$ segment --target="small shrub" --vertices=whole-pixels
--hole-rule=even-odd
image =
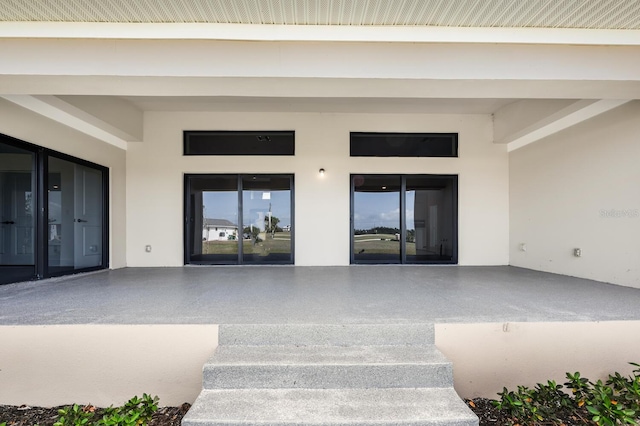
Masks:
[[[519,385],[516,391],[509,391],[506,387],[498,394],[501,399],[492,401],[493,405],[498,409],[506,411],[512,419],[514,424],[531,425],[543,422],[547,424],[561,424],[559,418],[561,414],[568,414],[580,418],[589,417],[597,426],[636,425],[640,419],[640,365],[635,363],[629,363],[635,367],[631,376],[625,377],[616,372],[603,383],[601,379],[594,383],[581,376],[579,372],[566,374],[567,381],[564,385],[571,393],[565,393],[563,386],[553,381],[549,381],[545,384],[538,383],[533,390]]]
[[[637,424],[634,419],[635,411],[626,409],[624,405],[619,403],[614,389],[598,380],[593,386],[590,397],[586,402],[588,411],[592,416],[592,421],[601,426],[612,426],[618,424]]]
[[[534,424],[540,422],[549,422],[554,423],[558,418],[558,413],[572,409],[573,402],[569,396],[562,391],[563,386],[558,384],[554,381],[548,381],[547,384],[538,383],[533,390],[519,385],[516,392],[508,391],[505,387],[500,394],[501,398],[500,401],[493,401],[493,405],[500,410],[506,410],[512,418],[516,419],[518,423],[528,425]]]
[[[96,424],[102,426],[135,426],[148,424],[151,419],[153,414],[158,408],[158,396],[152,397],[145,393],[141,399],[136,396],[132,398],[121,407],[110,407],[106,409],[102,417]]]
[[[94,414],[92,411],[86,410],[75,403],[73,406],[67,406],[58,410],[58,420],[54,424],[54,426],[88,426],[93,423],[89,423],[92,418]]]
[[[105,409],[101,418],[97,420],[93,419],[95,408],[91,406],[81,407],[76,404],[58,410],[59,417],[53,426],[143,426],[149,423],[154,413],[157,411],[159,398],[156,396],[152,397],[146,393],[140,398],[136,395],[128,401],[122,406],[118,407],[110,407]],[[0,426],[6,426],[6,424],[0,424]]]

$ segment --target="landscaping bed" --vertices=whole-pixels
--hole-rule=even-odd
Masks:
[[[0,405],[0,423],[6,422],[8,426],[52,426],[58,417],[58,407],[50,408],[20,406],[22,407]],[[490,399],[480,398],[466,401],[470,408],[480,418],[480,426],[492,425],[497,426],[514,424],[507,412],[499,410],[492,405]],[[180,426],[181,420],[191,406],[187,402],[179,407],[167,407],[159,408],[153,416],[149,426]],[[588,424],[588,421],[569,415],[562,423],[567,426],[581,425]]]
[[[479,426],[496,425],[553,425],[570,426],[592,424],[599,426],[640,425],[640,363],[630,363],[633,367],[633,374],[625,376],[617,372],[609,375],[607,380],[590,381],[578,372],[566,374],[567,382],[562,385],[550,380],[545,383],[537,383],[534,387],[520,386],[513,390],[503,389],[496,400],[481,398],[466,400],[467,405],[480,418]],[[46,408],[22,406],[0,406],[0,426],[116,426],[127,425],[178,426],[191,405],[186,402],[179,407],[158,408],[158,398],[143,393],[142,398],[134,397],[120,407],[98,408],[90,405]]]
[[[57,407],[47,408],[39,407],[19,406],[0,405],[0,425],[4,422],[9,426],[51,426],[58,420],[58,410],[64,407]],[[151,420],[148,424],[150,426],[180,426],[181,421],[191,405],[187,403],[185,403],[178,407],[161,407],[154,413]],[[100,417],[105,409],[89,406],[82,406],[82,409],[95,410],[94,417]]]
[[[492,400],[485,398],[477,398],[470,400],[465,400],[470,409],[479,417],[479,426],[498,426],[518,424],[517,420],[511,417],[507,411],[498,409],[492,404]],[[588,420],[589,418],[586,408],[583,412],[578,414],[566,412],[558,416],[556,424],[568,426],[584,425],[589,424],[593,425],[594,423]],[[542,422],[539,424],[552,424]]]

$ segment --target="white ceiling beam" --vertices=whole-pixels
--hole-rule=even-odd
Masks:
[[[129,142],[143,141],[143,112],[135,106],[129,102],[116,96],[72,96],[58,95],[55,97],[78,109],[66,107],[68,111],[77,114],[82,114],[83,119],[87,120],[109,132]]]
[[[177,23],[109,23],[87,22],[0,22],[0,38],[107,39],[208,40],[279,41],[370,42],[435,43],[458,43],[596,45],[621,46],[640,46],[640,30],[571,29],[557,28],[477,28],[455,27],[325,25],[269,25],[245,24]]]
[[[112,126],[61,100],[54,96],[8,95],[1,95],[1,97],[13,103],[88,135],[117,147],[126,151],[128,144],[126,138],[131,136]]]
[[[627,99],[617,100],[608,99],[606,100],[583,100],[577,101],[566,107],[542,119],[520,131],[506,137],[500,142],[507,143],[508,153],[538,141],[544,138],[578,124],[612,109],[631,101]]]
[[[556,99],[552,98],[544,99],[537,99],[525,98],[505,105],[493,112],[493,131],[494,143],[501,144],[506,144],[523,134],[528,133],[530,128],[539,122],[577,102],[576,97],[572,99]],[[599,97],[589,96],[586,94],[579,97],[586,99],[598,99]]]
[[[288,98],[346,98],[467,99],[617,99],[625,98],[640,99],[640,85],[638,79],[625,81],[500,79],[483,80],[479,79],[436,79],[310,78],[185,77],[100,76],[90,75],[0,75],[0,94],[16,94],[27,95],[35,93],[53,95],[146,96],[241,97]]]
[[[574,46],[437,43],[432,44],[259,42],[187,40],[0,39],[0,75],[116,76],[121,79],[129,76],[146,77],[303,78],[346,78],[354,81],[367,78],[375,79],[498,80],[627,81],[640,82],[640,46]]]

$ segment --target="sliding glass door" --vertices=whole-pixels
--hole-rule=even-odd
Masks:
[[[48,265],[51,275],[57,275],[83,269],[99,267],[103,265],[103,178],[102,171],[67,160],[50,156],[48,160],[48,221],[47,225]]]
[[[107,192],[108,172],[106,168],[5,136],[0,135],[0,284],[55,276],[104,268],[108,266],[107,249]]]
[[[456,179],[450,176],[407,176],[405,180],[406,184],[405,193],[405,213],[406,233],[404,238],[406,250],[406,263],[453,263],[457,257],[456,242],[456,221],[457,216],[455,199],[457,191],[456,186]]]
[[[188,224],[189,258],[187,263],[218,263],[225,264],[237,262],[238,256],[239,235],[238,226],[238,175],[206,175],[188,178],[189,189],[187,193],[189,211]]]
[[[35,261],[35,237],[36,221],[35,210],[35,188],[36,182],[35,163],[35,153],[0,141],[0,284],[32,279],[36,276]]]
[[[351,175],[352,194],[351,209],[352,237],[351,263],[457,263],[457,176],[449,175]]]
[[[292,263],[292,176],[252,176],[242,177],[242,213],[243,239],[242,262],[247,264],[266,263]]]
[[[354,187],[353,198],[354,217],[352,234],[353,240],[353,246],[352,255],[355,262],[368,262],[401,263],[401,246],[400,242],[401,228],[400,218],[401,180],[399,176],[358,176],[353,178]]]
[[[185,175],[185,264],[293,264],[293,175]]]

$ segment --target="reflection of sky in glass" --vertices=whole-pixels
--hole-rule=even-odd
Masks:
[[[280,220],[277,226],[282,227],[291,225],[290,206],[290,191],[258,191],[248,191],[243,192],[243,221],[245,226],[251,224],[258,225],[262,219],[262,224],[261,229],[264,225],[264,219],[265,215],[269,210],[269,203],[271,207],[272,216],[276,217]],[[265,193],[270,194],[270,199],[262,199]]]
[[[405,201],[406,205],[406,229],[411,230],[415,228],[414,221],[415,201],[415,197],[416,191],[406,191],[406,197]]]
[[[354,197],[354,229],[368,229],[381,226],[395,228],[399,228],[400,224],[399,213],[399,192],[355,192]]]
[[[354,197],[354,229],[370,229],[374,227],[383,227],[400,228],[400,203],[399,192],[355,192]],[[413,229],[415,197],[415,191],[406,191],[406,222],[407,229]]]
[[[203,193],[203,202],[204,208],[203,217],[211,219],[225,219],[237,225],[238,196],[236,191],[221,191],[219,192],[207,191]]]
[[[278,226],[283,227],[291,224],[290,203],[290,191],[244,191],[243,196],[243,210],[245,226],[256,221],[258,212],[269,212],[269,202],[271,206],[272,215],[280,219]],[[236,191],[207,191],[203,193],[204,217],[212,219],[226,219],[237,225],[238,196]],[[270,199],[263,199],[263,193],[270,193]]]

